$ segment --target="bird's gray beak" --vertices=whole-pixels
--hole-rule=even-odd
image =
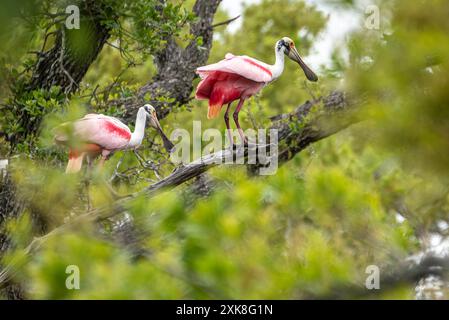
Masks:
[[[300,65],[304,72],[308,80],[314,82],[318,81],[318,77],[317,76],[304,62],[300,56],[296,48],[291,46],[288,56],[290,59],[296,62]]]
[[[147,115],[150,120],[153,127],[157,130],[163,141],[164,148],[166,149],[168,153],[171,153],[173,150],[174,152],[174,146],[173,144],[168,138],[163,131],[156,115],[157,114],[152,115],[147,112]]]

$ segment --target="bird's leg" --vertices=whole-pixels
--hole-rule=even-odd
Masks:
[[[240,128],[239,120],[238,116],[241,109],[243,105],[245,100],[241,98],[233,114],[234,121],[236,125],[240,136],[242,140],[242,143],[247,144],[247,139],[241,127]]]
[[[90,187],[90,182],[92,175],[92,160],[90,156],[91,155],[87,155],[86,160],[88,165],[86,169],[87,176],[86,180],[86,184],[87,202],[87,210],[90,211],[91,209]]]
[[[101,170],[103,168],[106,160],[107,160],[107,156],[102,155],[99,162],[98,166]]]
[[[232,147],[234,144],[234,143],[231,131],[229,120],[229,112],[231,105],[231,103],[229,103],[227,107],[226,111],[224,115],[224,119],[226,124],[227,132],[228,137],[230,146],[232,149]]]
[[[121,196],[116,192],[115,191],[110,183],[103,177],[102,178],[102,179],[106,187],[114,199],[119,199],[125,197],[127,196]],[[98,166],[101,170],[103,168],[106,160],[108,160],[109,156],[111,155],[111,151],[105,150],[103,150],[101,154],[101,157]]]

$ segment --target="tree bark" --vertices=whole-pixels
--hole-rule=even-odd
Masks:
[[[29,81],[18,94],[29,92],[40,89],[48,90],[57,85],[67,98],[78,89],[80,84],[88,69],[95,60],[110,36],[110,29],[102,23],[101,15],[103,2],[94,0],[83,0],[78,2],[80,10],[80,29],[67,30],[64,24],[60,24],[55,34],[55,42],[52,48],[47,51],[39,53]],[[160,118],[166,116],[170,109],[165,108],[166,104],[156,102],[159,97],[169,97],[176,100],[167,106],[179,105],[187,103],[193,88],[193,80],[195,76],[195,69],[206,62],[212,45],[213,30],[212,25],[213,18],[221,0],[197,0],[193,8],[198,20],[192,24],[191,31],[193,39],[186,48],[181,48],[173,38],[167,39],[167,46],[155,55],[155,63],[159,72],[151,82],[141,88],[136,98],[129,101],[120,101],[127,106],[128,114],[134,117],[134,111],[140,104],[146,93],[152,93],[152,103],[157,106]],[[9,218],[19,218],[26,203],[17,197],[14,184],[8,174],[6,180],[1,181],[0,188],[0,225],[4,225]],[[30,136],[38,136],[42,117],[32,117],[26,109],[20,105],[20,97],[16,96],[11,107],[21,127],[26,130],[5,137],[13,148]],[[23,298],[23,293],[19,286],[12,283],[8,277],[0,273],[2,280],[0,286],[0,293],[12,299]],[[0,238],[0,255],[8,250],[11,244],[6,233],[1,233]],[[201,37],[202,45],[198,47],[197,42]],[[80,39],[83,45],[80,47]]]
[[[4,226],[9,219],[17,217],[23,210],[23,202],[16,200],[16,191],[10,176],[7,172],[4,176],[0,176],[0,226]],[[0,296],[4,295],[10,299],[14,299],[15,300],[24,298],[24,294],[22,288],[16,284],[7,282],[3,289],[0,284]],[[0,227],[0,255],[10,249],[11,245],[11,242],[5,229]],[[0,174],[2,174],[1,170]]]
[[[137,98],[117,102],[126,106],[128,116],[134,117],[135,109],[140,106],[146,93],[151,92],[151,103],[155,105],[161,118],[167,115],[173,107],[188,103],[193,87],[193,81],[196,77],[195,69],[206,62],[212,45],[213,18],[221,0],[197,0],[193,9],[199,20],[190,27],[194,38],[186,48],[181,48],[172,38],[168,39],[166,47],[154,56],[158,72],[151,82],[141,88]],[[279,139],[282,146],[279,155],[280,164],[287,162],[296,154],[311,144],[343,129],[355,121],[351,114],[351,109],[345,98],[344,94],[336,92],[325,98],[305,103],[292,113],[276,117],[271,128],[279,130]],[[95,59],[108,37],[108,32],[100,25],[94,25],[92,37],[98,40],[88,54],[79,56],[74,50],[68,49],[67,33],[60,30],[54,47],[41,57],[36,65],[36,69],[28,88],[31,91],[37,85],[47,89],[59,81],[64,91],[68,95],[76,90],[75,82],[79,84],[89,65]],[[32,253],[49,235],[61,232],[80,221],[98,221],[126,211],[130,199],[143,194],[149,198],[164,190],[171,189],[189,180],[200,177],[204,172],[217,165],[216,160],[224,157],[229,150],[224,150],[217,154],[197,160],[187,165],[179,167],[169,176],[139,193],[120,200],[109,206],[91,211],[56,229],[44,236],[33,241],[26,251]],[[303,130],[293,131],[290,126],[291,121],[301,122],[312,108],[323,104],[323,113],[312,122],[305,123]],[[10,279],[11,268],[5,268],[0,274],[0,286]],[[20,215],[21,209],[18,207],[7,212],[15,217]],[[256,174],[262,165],[248,166],[251,173]],[[59,57],[62,57],[63,64],[52,64],[50,59]],[[160,102],[158,97],[171,97],[175,102]],[[30,133],[36,130],[40,124],[31,125]],[[13,184],[4,185],[13,192]],[[200,187],[200,194],[204,193],[205,187]],[[201,37],[202,45],[198,47],[198,41]],[[15,203],[21,203],[16,198]],[[204,184],[200,178],[200,185]],[[82,62],[85,68],[81,67]]]
[[[53,47],[47,51],[39,53],[29,81],[22,89],[17,91],[10,109],[21,126],[24,130],[5,137],[13,149],[19,143],[23,142],[28,137],[38,134],[43,117],[33,117],[21,103],[20,95],[29,92],[40,89],[48,90],[57,85],[67,98],[77,90],[90,65],[94,62],[110,35],[110,29],[102,23],[101,13],[104,5],[103,1],[90,0],[78,1],[80,12],[80,29],[67,29],[64,23],[60,23],[56,32],[55,43]],[[0,226],[4,226],[7,220],[20,217],[26,204],[26,199],[19,199],[13,181],[8,173],[0,182]],[[0,292],[0,294],[12,299],[24,298],[22,289],[17,284],[7,283]],[[6,232],[0,231],[0,256],[10,248],[11,243]],[[38,221],[39,217],[34,216],[38,225],[43,221]]]

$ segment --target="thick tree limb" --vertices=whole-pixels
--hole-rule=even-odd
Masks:
[[[48,51],[42,52],[36,64],[31,80],[26,89],[30,91],[40,88],[49,89],[53,86],[60,86],[64,92],[68,94],[75,91],[90,66],[95,59],[110,36],[110,29],[103,23],[101,14],[105,9],[105,4],[101,1],[89,0],[79,1],[80,13],[80,29],[67,29],[63,23],[59,27],[56,33],[55,45]],[[80,47],[81,38],[84,45]]]

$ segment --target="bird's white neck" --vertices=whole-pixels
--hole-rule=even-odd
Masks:
[[[130,148],[136,148],[141,145],[144,135],[145,126],[146,122],[146,114],[144,109],[140,108],[137,114],[135,126],[135,129],[131,136],[131,138],[129,142],[127,147]]]
[[[279,50],[275,49],[275,53],[276,57],[275,63],[272,67],[272,80],[276,80],[279,76],[280,77],[283,72],[284,68],[284,54],[283,50]]]

